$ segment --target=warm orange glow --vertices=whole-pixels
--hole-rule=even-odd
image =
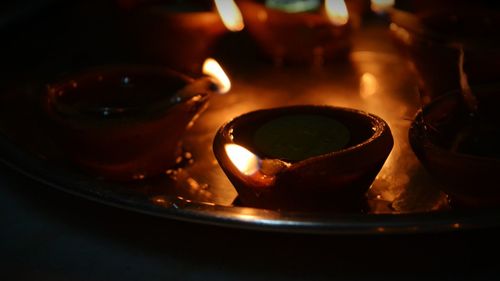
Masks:
[[[206,59],[203,65],[203,71],[202,69],[203,74],[204,74],[212,78],[217,87],[218,91],[218,93],[223,94],[227,93],[231,88],[231,83],[229,78],[224,71],[217,61],[211,58],[207,58],[209,59]]]
[[[360,94],[361,98],[366,99],[374,95],[377,91],[379,86],[376,77],[372,74],[368,72],[366,72],[361,76],[360,83]]]
[[[344,0],[325,0],[325,9],[329,19],[333,24],[338,26],[347,24],[349,17],[347,7]]]
[[[462,45],[458,45],[460,46],[457,46],[459,50],[459,60],[458,64],[460,79],[460,87],[462,95],[465,101],[466,105],[471,113],[473,113],[477,112],[478,104],[477,100],[470,87],[467,75],[464,69],[464,63],[465,59],[464,58],[465,54],[464,49]]]
[[[246,175],[251,175],[255,173],[259,170],[259,158],[254,154],[247,149],[239,145],[235,144],[225,144],[225,150],[227,155],[235,167],[242,173]]]
[[[239,9],[234,0],[214,0],[216,8],[224,24],[228,30],[235,32],[243,30],[244,26],[242,15]]]
[[[379,13],[384,12],[393,7],[395,3],[395,0],[371,0],[371,7],[372,11]]]
[[[408,45],[410,45],[412,40],[411,41],[411,36],[410,34],[405,28],[401,27],[394,23],[391,23],[389,27],[396,37],[398,38],[403,42]]]

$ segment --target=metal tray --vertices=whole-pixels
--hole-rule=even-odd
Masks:
[[[61,50],[51,45],[34,55],[22,54],[23,50],[10,50],[22,60],[20,67],[11,61],[12,72],[3,76],[5,86],[0,93],[0,161],[32,178],[55,188],[105,204],[162,217],[215,225],[272,231],[316,233],[361,233],[428,232],[496,226],[500,225],[500,212],[496,210],[455,210],[449,206],[446,195],[439,191],[439,186],[424,170],[412,152],[407,140],[407,131],[420,105],[415,80],[405,62],[387,41],[384,24],[372,24],[353,35],[353,50],[348,61],[321,67],[275,67],[267,62],[253,59],[253,51],[231,50],[231,46],[238,46],[248,39],[245,33],[227,41],[218,53],[218,59],[226,65],[233,81],[233,90],[226,96],[212,96],[209,108],[184,138],[184,148],[193,155],[194,162],[181,169],[153,179],[131,183],[113,183],[84,173],[66,159],[40,125],[40,94],[45,84],[60,73],[83,67],[74,63],[75,54],[82,51],[77,48]],[[389,123],[395,139],[394,149],[367,195],[367,208],[358,212],[338,213],[319,213],[285,212],[244,207],[238,204],[237,193],[218,165],[211,151],[213,136],[220,125],[234,117],[251,110],[296,104],[322,104],[358,108],[378,115]],[[109,65],[114,58],[101,60]],[[26,44],[27,39],[19,39],[19,44]]]

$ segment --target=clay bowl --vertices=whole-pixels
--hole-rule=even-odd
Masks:
[[[341,59],[345,59],[350,48],[350,30],[351,28],[349,23],[339,26],[333,25],[325,14],[304,12],[298,13],[290,13],[275,9],[268,8],[262,1],[243,0],[238,2],[244,18],[246,27],[264,54],[278,64],[284,63],[303,64],[321,64],[325,61]]]
[[[457,206],[474,207],[487,207],[500,206],[500,192],[497,175],[500,170],[500,118],[498,114],[498,107],[500,103],[499,86],[484,86],[473,88],[474,93],[480,97],[479,112],[472,118],[463,104],[462,99],[458,92],[447,93],[423,108],[416,117],[409,131],[409,137],[410,143],[415,153],[424,166],[435,178],[441,182],[443,191],[447,193]]]
[[[93,69],[74,75],[48,86],[48,90],[43,94],[43,107],[48,118],[47,126],[54,140],[71,160],[86,170],[104,178],[114,180],[126,180],[141,179],[160,174],[170,167],[174,166],[181,150],[180,145],[183,134],[206,106],[210,92],[211,82],[206,78],[195,80],[166,69],[143,66],[118,66]]]
[[[216,134],[213,146],[214,153],[220,165],[238,192],[242,205],[269,209],[319,211],[346,210],[359,209],[364,201],[364,195],[384,163],[393,146],[393,140],[389,126],[379,117],[353,109],[324,106],[304,105],[255,111],[240,116],[222,126]],[[276,127],[278,138],[285,139],[283,147],[289,147],[305,145],[310,151],[305,155],[286,155],[286,151],[279,152],[280,156],[273,155],[259,144],[258,136],[262,130],[274,122],[285,122],[291,118],[306,119],[298,122],[304,124],[312,124],[333,122],[337,124],[333,128],[319,129],[315,126],[295,129],[288,132],[278,133],[289,124],[281,124]],[[322,142],[329,143],[328,138],[335,139],[335,133],[346,136],[346,131],[349,138],[334,151],[325,148]],[[312,142],[302,143],[287,143],[287,139],[306,139],[310,131],[319,136],[319,143]],[[248,152],[231,152],[235,147],[244,149]],[[241,157],[247,163],[238,163]],[[329,136],[323,139],[323,133]]]
[[[426,11],[419,13],[410,13],[395,9],[391,11],[391,31],[396,43],[408,58],[416,72],[423,93],[422,102],[426,104],[444,93],[460,88],[461,72],[467,77],[469,84],[478,84],[493,83],[498,80],[497,70],[500,66],[499,33],[497,27],[500,23],[500,13],[494,11],[458,9]]]

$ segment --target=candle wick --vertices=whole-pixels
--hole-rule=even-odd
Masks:
[[[209,83],[209,90],[213,92],[215,92],[221,94],[221,88],[224,86],[221,86],[219,81],[215,78],[207,75]]]
[[[174,97],[175,102],[180,102],[180,101],[189,99],[195,96],[204,94],[211,90],[213,86],[213,81],[210,80],[212,79],[200,79],[188,84],[180,90],[177,93]]]
[[[264,159],[262,160],[261,161],[260,168],[260,172],[265,175],[270,176],[274,176],[279,173],[289,168],[291,165],[290,163],[283,161],[279,159]]]

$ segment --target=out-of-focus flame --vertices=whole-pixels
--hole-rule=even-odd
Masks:
[[[255,173],[259,170],[259,158],[254,154],[247,149],[239,145],[235,144],[225,144],[225,150],[227,155],[235,167],[242,173],[246,175],[251,175]]]
[[[229,78],[217,61],[211,58],[207,58],[204,63],[202,73],[212,78],[217,87],[217,92],[221,94],[227,93],[231,88],[231,83]]]
[[[349,19],[349,14],[344,0],[325,0],[325,9],[329,19],[330,20],[332,24],[339,26],[347,24],[347,23]]]
[[[244,29],[244,23],[241,12],[234,0],[214,0],[216,8],[224,24],[228,30],[235,32],[240,31]]]
[[[370,97],[374,95],[377,91],[379,86],[376,77],[372,74],[368,72],[366,72],[361,76],[360,83],[360,94],[361,98],[365,99]]]
[[[396,37],[404,43],[408,45],[410,45],[412,42],[412,38],[410,34],[405,28],[401,27],[394,23],[391,23],[389,27],[390,29]]]
[[[377,13],[382,13],[393,7],[395,3],[395,0],[371,0],[371,10]]]

